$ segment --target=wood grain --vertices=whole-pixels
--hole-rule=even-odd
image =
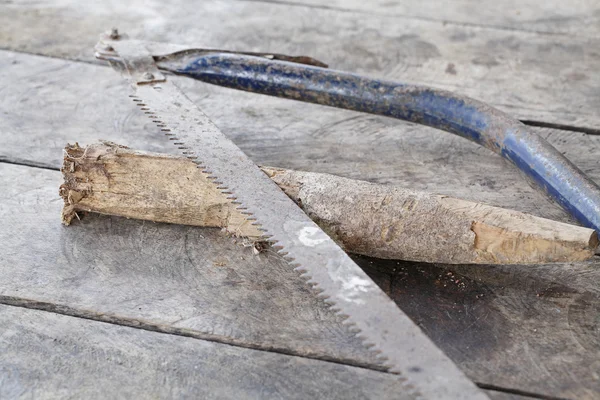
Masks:
[[[598,339],[600,299],[600,263],[596,260],[589,263],[579,263],[566,266],[541,265],[528,268],[509,266],[456,266],[417,264],[396,265],[396,272],[391,284],[392,297],[402,308],[454,361],[470,370],[481,364],[479,360],[486,360],[487,367],[495,371],[496,377],[489,381],[503,382],[503,386],[567,399],[597,399],[600,395],[600,343]],[[378,261],[378,268],[385,269],[395,265],[383,265],[383,261]],[[446,347],[440,344],[452,341],[453,345]]]
[[[186,79],[176,80],[231,139],[259,164],[313,172],[320,172],[441,194],[508,208],[563,222],[574,222],[561,209],[528,185],[519,172],[496,155],[466,140],[447,133],[390,119],[228,90],[206,85]],[[0,109],[3,113],[0,122],[0,160],[57,168],[62,164],[62,149],[67,142],[91,143],[101,138],[146,151],[176,154],[176,150],[159,131],[127,98],[128,85],[109,68],[2,51],[0,69],[11,78],[1,82]],[[600,148],[600,137],[538,127],[537,132],[547,139],[593,179],[600,182],[600,163],[596,154]]]
[[[0,4],[0,47],[9,49],[82,60],[91,60],[93,47],[100,33],[114,25],[136,38],[234,50],[259,51],[309,55],[326,62],[333,68],[389,79],[432,85],[444,89],[453,90],[489,103],[521,119],[572,126],[597,131],[600,124],[600,117],[596,111],[600,106],[600,78],[596,72],[600,68],[599,38],[554,35],[448,24],[420,19],[401,19],[391,16],[306,7],[295,7],[285,4],[216,0],[174,1],[166,8],[161,1],[106,2],[90,4],[74,0]],[[55,29],[59,25],[68,29]]]
[[[285,0],[266,0],[275,3],[304,5],[319,8],[329,8],[342,11],[355,10],[368,14],[392,16],[402,19],[418,19],[441,22],[445,24],[454,24],[517,31],[576,36],[598,36],[600,32],[600,5],[594,0],[575,0],[567,3],[559,0],[542,1],[530,0],[504,0],[500,1],[486,0],[454,0],[450,3],[439,0],[408,1],[394,0],[376,0],[367,2],[356,0],[335,0],[325,3],[321,0],[297,0],[293,2]]]
[[[195,339],[152,332],[23,308],[0,305],[0,337],[3,341],[0,356],[0,399],[36,398],[136,399],[177,398],[247,399],[297,399],[320,398],[343,399],[410,399],[403,392],[401,383],[394,375],[338,364],[236,347]]]

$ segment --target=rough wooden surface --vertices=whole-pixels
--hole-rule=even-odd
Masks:
[[[341,176],[432,192],[508,208],[559,221],[574,222],[561,209],[527,184],[519,172],[496,155],[462,138],[446,133],[389,119],[228,90],[181,79],[177,82],[254,161],[260,164],[299,170],[329,173]],[[57,168],[62,165],[62,149],[66,143],[89,143],[104,139],[142,150],[175,154],[176,150],[127,97],[128,85],[110,68],[1,51],[0,68],[11,79],[1,81],[0,109],[3,113],[0,119],[0,160]],[[546,138],[592,178],[600,181],[600,161],[597,156],[600,145],[600,137],[583,133],[537,128],[537,132]]]
[[[4,190],[0,195],[0,274],[5,277],[0,283],[2,303],[16,297],[49,303],[50,309],[117,323],[218,341],[248,347],[375,367],[373,359],[345,329],[337,318],[320,303],[287,266],[270,253],[257,255],[217,230],[149,223],[114,217],[90,216],[74,227],[61,227],[59,215],[61,200],[56,191],[61,179],[59,172],[0,163],[0,174]],[[591,397],[600,391],[596,374],[600,353],[597,341],[600,270],[597,260],[586,263],[533,266],[441,266],[359,258],[358,262],[376,281],[471,378],[481,383],[519,390],[573,398]]]
[[[522,119],[560,125],[573,130],[598,132],[598,38],[590,38],[597,11],[550,3],[544,9],[560,15],[540,14],[549,20],[528,24],[517,30],[439,22],[437,14],[454,7],[448,4],[431,18],[399,18],[391,12],[372,13],[259,2],[216,1],[174,2],[167,7],[160,1],[88,3],[66,0],[51,2],[1,2],[0,7],[0,47],[54,56],[90,60],[98,32],[115,25],[143,38],[237,49],[274,51],[313,55],[337,68],[457,90],[493,104]],[[3,238],[23,243],[26,236],[38,238],[32,246],[1,248],[4,281],[13,294],[23,293],[92,310],[100,303],[111,314],[122,309],[139,318],[120,319],[133,324],[151,315],[149,326],[176,329],[156,322],[166,318],[176,325],[178,309],[200,330],[185,330],[204,337],[212,330],[228,334],[218,339],[251,337],[246,343],[272,342],[267,332],[258,332],[274,306],[264,299],[272,294],[254,275],[276,286],[283,284],[265,275],[264,264],[236,260],[245,281],[260,290],[232,292],[241,279],[208,268],[198,275],[197,258],[236,252],[215,234],[202,235],[221,251],[188,247],[202,240],[191,231],[170,233],[164,226],[106,217],[82,223],[79,237],[66,236],[51,223],[22,223],[17,217],[36,204],[40,215],[59,210],[59,197],[43,195],[44,177],[38,170],[25,167],[37,176],[37,186],[17,189],[8,206],[2,198]],[[598,398],[598,377],[598,261],[561,266],[509,267],[454,267],[405,264],[385,265],[384,261],[361,259],[360,263],[461,367],[479,382],[551,396]],[[440,193],[512,208],[567,222],[565,214],[523,183],[519,174],[485,150],[451,135],[387,119],[269,98],[178,80],[189,95],[259,164],[330,173]],[[125,100],[125,84],[107,68],[6,52],[0,54],[0,160],[59,168],[62,146],[81,137],[87,142],[102,138],[150,151],[169,151],[146,120]],[[540,129],[541,133],[593,178],[599,180],[597,137],[575,132]],[[241,307],[230,312],[231,320],[207,312],[209,304],[184,301],[186,289],[212,290],[211,304]],[[505,1],[470,8],[465,18],[483,19],[486,12],[491,25],[506,17]],[[323,313],[275,296],[291,318],[325,318]],[[300,342],[318,355],[322,344],[318,340],[330,326],[319,321]],[[178,238],[176,249],[159,242],[156,256],[148,243],[158,243],[161,234]],[[86,250],[109,245],[115,249],[95,258]],[[18,176],[2,175],[2,185],[18,185]],[[264,314],[251,313],[249,304],[266,307]],[[102,233],[103,239],[95,243],[84,232]],[[288,344],[290,337],[277,331],[275,338]],[[60,245],[59,250],[44,251],[47,242]],[[154,256],[143,268],[135,261]],[[432,3],[425,1],[413,7],[417,11]],[[561,34],[526,32],[529,28]],[[218,281],[204,278],[210,274],[222,277]],[[395,266],[396,274],[385,272]]]
[[[197,336],[225,342],[307,356],[340,360],[373,366],[377,364],[373,355],[365,349],[325,304],[315,296],[289,265],[273,252],[256,254],[240,240],[236,243],[218,229],[203,229],[106,217],[87,218],[75,227],[65,227],[60,222],[61,199],[56,191],[62,180],[59,172],[0,163],[3,190],[0,194],[0,251],[2,255],[0,295],[23,297],[143,322],[166,329],[172,328],[195,332]]]
[[[596,0],[575,0],[567,2],[559,0],[505,0],[499,1],[485,0],[453,0],[450,4],[437,0],[408,1],[396,0],[377,0],[366,2],[358,0],[338,0],[328,1],[326,5],[322,0],[297,0],[293,3],[308,5],[318,8],[328,8],[340,10],[355,10],[370,14],[392,16],[402,19],[419,19],[441,22],[445,24],[453,24],[491,28],[513,31],[535,32],[545,34],[560,34],[576,36],[598,36],[600,32],[600,6]],[[288,0],[266,0],[279,3],[290,4]]]
[[[410,399],[403,392],[401,384],[395,375],[338,364],[236,347],[217,343],[136,329],[18,307],[0,305],[0,337],[2,344],[0,355],[0,399],[40,399],[63,398],[106,399],[206,398],[215,399],[304,399],[315,398],[348,399]]]
[[[495,375],[491,382],[504,382],[503,387],[519,388],[524,391],[571,399],[595,399],[600,397],[600,342],[598,334],[600,330],[600,264],[597,258],[592,262],[559,266],[549,264],[528,267],[510,266],[455,266],[388,262],[371,260],[373,266],[383,270],[395,269],[391,284],[392,298],[451,358],[467,371],[493,365]]]
[[[455,264],[473,263],[508,264],[579,261],[593,257],[598,244],[598,237],[594,230],[545,219],[518,212],[445,196],[344,178],[333,175],[263,167],[263,171],[318,224],[349,252],[380,258]],[[93,212],[151,221],[207,227],[223,228],[233,235],[259,241],[261,234],[197,168],[195,163],[183,156],[137,151],[114,143],[102,142],[82,147],[78,144],[65,146],[62,172],[64,180],[59,192],[65,204],[62,211],[62,221],[67,225],[82,212]]]
[[[136,38],[235,50],[260,51],[309,55],[326,62],[333,68],[415,83],[423,83],[460,92],[487,102],[522,119],[575,126],[583,129],[598,130],[600,101],[597,94],[600,89],[600,78],[596,72],[600,68],[599,38],[552,35],[449,24],[438,21],[407,19],[399,21],[397,17],[308,7],[296,7],[286,4],[218,0],[172,1],[167,8],[162,1],[111,1],[92,3],[73,0],[47,1],[0,4],[0,47],[61,57],[91,60],[93,46],[101,32],[116,26]]]

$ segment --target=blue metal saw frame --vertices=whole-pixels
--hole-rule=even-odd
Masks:
[[[583,225],[600,232],[600,187],[591,180],[548,142],[533,132],[531,128],[512,117],[482,102],[447,91],[421,86],[379,80],[316,66],[325,65],[312,59],[299,57],[302,61],[281,61],[269,56],[206,50],[189,50],[155,58],[160,69],[217,85],[252,92],[395,118],[425,125],[456,134],[475,142],[499,154],[519,168],[545,192]]]

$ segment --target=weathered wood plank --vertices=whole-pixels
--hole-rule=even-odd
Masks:
[[[191,11],[185,7],[138,8],[115,19],[121,5],[113,4],[110,13],[99,9],[88,18],[75,8],[22,9],[23,4],[1,7],[0,43],[8,47],[74,57],[87,53],[100,31],[116,23],[130,32],[152,39],[194,43],[201,37],[214,46],[311,54],[331,62],[336,67],[400,79],[415,79],[445,87],[466,87],[465,92],[503,107],[521,118],[572,124],[589,123],[598,107],[597,84],[590,72],[598,67],[594,40],[552,38],[542,35],[493,32],[483,29],[447,26],[422,21],[397,23],[395,18],[363,17],[356,13],[338,14],[332,11],[282,11],[285,7],[232,6],[224,2],[204,2]],[[437,139],[451,136],[385,119],[271,99],[184,82],[187,91],[252,158],[265,164],[330,173],[403,185],[508,206],[559,220],[565,216],[527,187],[516,187],[520,176],[484,150],[459,139]],[[542,389],[548,395],[576,393],[593,397],[597,392],[589,375],[573,375],[573,364],[598,371],[595,336],[599,322],[588,317],[596,314],[598,271],[592,264],[568,268],[543,266],[524,277],[530,290],[538,285],[550,293],[541,305],[530,306],[531,298],[520,294],[520,275],[509,269],[481,280],[491,292],[502,294],[486,317],[465,320],[465,338],[496,338],[496,317],[503,323],[506,315],[525,323],[512,323],[502,340],[526,340],[519,353],[490,357],[502,366],[487,362],[488,353],[459,352],[471,375],[485,382],[512,384],[516,376],[531,379],[518,384],[524,390]],[[153,131],[122,102],[121,88],[112,71],[95,67],[82,75],[77,67],[61,74],[56,60],[41,59],[34,72],[25,68],[17,74],[2,65],[3,93],[19,93],[19,97],[0,97],[2,114],[0,151],[5,159],[28,162],[34,159],[59,160],[51,151],[61,148],[66,140],[80,138],[82,129],[106,132],[105,127],[113,128],[114,137],[106,137],[139,148],[164,151],[159,140],[144,144]],[[62,267],[68,278],[61,284],[76,283],[69,296],[91,309],[99,299],[74,290],[94,289],[87,279],[104,279],[103,270],[114,274],[130,272],[123,266],[140,255],[111,253],[89,263],[88,275],[74,280],[77,268]],[[586,171],[597,175],[597,143],[589,136],[553,131],[542,131]],[[160,235],[130,221],[99,219],[94,225],[125,248],[128,241],[143,254],[145,247],[140,242]],[[559,330],[549,326],[555,285],[566,282],[584,298],[584,303],[569,311],[568,325],[561,319]],[[434,318],[425,318],[422,300],[415,294],[413,318],[423,320],[428,332],[446,343],[441,347],[454,356],[452,349],[473,346],[467,339],[461,343],[452,324],[439,326]],[[55,253],[41,253],[47,269],[34,265],[40,261],[31,255],[24,257],[43,274],[28,273],[40,293],[54,291],[59,300],[71,300],[55,286],[42,287],[56,276]],[[449,312],[452,321],[460,319],[466,309],[476,316],[468,297],[455,293],[437,297],[440,309]],[[530,332],[514,339],[513,330],[542,323],[547,340]],[[67,255],[80,252],[94,240],[86,236],[78,242],[65,241]],[[160,276],[158,262],[137,273],[157,274],[164,281],[183,274],[179,270]],[[558,344],[559,355],[550,359],[541,342]],[[46,239],[53,232],[29,223],[27,229]],[[141,137],[130,136],[129,127],[145,127]],[[531,358],[528,369],[519,371],[519,358]],[[557,299],[577,303],[576,295],[563,297],[562,288]],[[115,129],[110,113],[125,117]],[[168,297],[147,300],[149,304],[173,301]],[[2,276],[28,275],[17,268]],[[15,61],[7,52],[0,62]],[[403,307],[409,297],[396,295]],[[13,34],[28,24],[27,34]],[[206,16],[206,24],[197,23],[199,14]],[[114,96],[94,98],[106,90]],[[123,282],[116,279],[106,281],[117,286]],[[71,28],[55,32],[56,25]],[[180,294],[174,282],[170,292]],[[14,216],[9,222],[21,227]],[[574,336],[581,346],[566,338]],[[505,347],[485,345],[499,351]],[[16,259],[21,255],[5,251]],[[509,282],[514,288],[504,292]],[[98,78],[105,83],[96,87]]]
[[[466,140],[447,133],[390,119],[228,90],[180,78],[179,83],[222,129],[230,137],[255,161],[260,164],[306,171],[321,172],[438,193],[513,209],[556,220],[572,222],[561,209],[525,183],[521,174],[494,154]],[[0,159],[59,168],[62,161],[62,149],[67,142],[81,141],[84,145],[103,138],[141,150],[173,153],[177,151],[127,98],[127,84],[109,68],[2,51],[0,70],[9,78],[0,82],[0,109],[3,113],[0,122]],[[595,180],[600,181],[600,162],[596,154],[600,146],[600,136],[538,128],[537,132],[546,138]]]
[[[129,325],[141,324],[155,330],[179,333],[243,346],[374,367],[374,360],[344,328],[337,317],[316,299],[287,265],[270,253],[255,254],[216,230],[148,223],[118,218],[89,216],[76,226],[63,228],[60,223],[59,172],[0,163],[3,190],[0,194],[0,280],[0,295],[7,301],[15,297],[67,306],[86,317],[113,320]],[[598,381],[594,376],[599,358],[597,340],[600,270],[597,262],[560,265],[499,267],[487,266],[453,267],[453,274],[464,274],[466,278],[448,276],[444,266],[428,266],[359,258],[359,263],[435,341],[474,380],[495,386],[576,398],[599,393]],[[555,296],[567,307],[559,322]],[[468,279],[471,273],[467,288],[455,280]],[[391,281],[388,273],[395,269],[397,273]],[[553,296],[560,282],[560,295]]]
[[[387,262],[379,260],[376,267],[383,270],[396,269],[391,285],[392,297],[413,320],[460,366],[467,371],[483,367],[494,376],[493,381],[504,386],[568,399],[591,399],[600,397],[600,342],[598,334],[600,329],[600,264],[597,258],[593,262],[561,265],[515,266],[452,266]]]
[[[288,4],[301,4],[321,8],[335,8],[340,10],[355,10],[370,14],[439,21],[448,24],[462,24],[499,29],[552,34],[563,34],[577,36],[598,36],[600,32],[600,6],[596,0],[577,0],[566,2],[558,0],[543,1],[533,0],[504,0],[500,1],[456,0],[449,2],[441,0],[408,1],[394,0],[378,0],[366,2],[357,0],[336,0],[325,2],[321,0],[298,0],[291,2],[284,0],[266,0],[270,2]]]
[[[0,337],[2,344],[0,355],[0,399],[32,398],[139,399],[151,398],[280,399],[334,398],[339,399],[408,399],[397,377],[391,374],[327,362],[247,349],[206,341],[152,332],[23,308],[0,305]]]
[[[213,0],[209,1],[174,1],[166,8],[162,2],[147,2],[140,0],[125,3],[117,1],[89,4],[73,0],[58,2],[46,2],[3,4],[0,8],[0,47],[55,56],[89,60],[99,33],[115,25],[135,38],[245,50],[257,50],[310,55],[327,62],[334,68],[414,83],[423,83],[460,92],[490,103],[522,119],[576,126],[584,129],[599,130],[600,118],[596,112],[600,105],[600,78],[596,72],[600,66],[599,38],[591,38],[510,31],[458,25],[446,25],[442,22],[393,17],[306,7],[293,7],[287,4]]]
[[[269,398],[330,398],[351,399],[382,398],[405,399],[402,388],[394,375],[339,364],[235,347],[212,342],[152,332],[24,308],[0,305],[0,335],[4,348],[0,355],[0,399],[65,397],[93,399],[166,398],[264,399]],[[492,400],[523,400],[530,397],[517,396],[487,389],[486,393]]]
[[[196,336],[263,349],[376,366],[376,360],[341,323],[341,319],[316,297],[294,270],[273,251],[255,255],[251,247],[245,247],[217,229],[207,229],[143,222],[109,217],[87,218],[76,226],[65,228],[60,222],[61,199],[56,191],[62,180],[59,172],[0,163],[0,177],[3,189],[0,193],[0,275],[4,277],[0,282],[0,295],[22,297],[142,321],[159,327],[164,326],[197,332]]]

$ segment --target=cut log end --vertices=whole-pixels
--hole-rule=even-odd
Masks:
[[[215,184],[206,178],[192,161],[180,157],[134,151],[126,147],[109,142],[102,142],[94,145],[83,147],[76,144],[65,147],[62,171],[64,180],[58,191],[64,202],[61,218],[64,224],[68,225],[83,213],[89,212],[162,222],[198,226],[225,228],[232,235],[246,237],[255,240],[261,240],[262,234],[217,188]]]

